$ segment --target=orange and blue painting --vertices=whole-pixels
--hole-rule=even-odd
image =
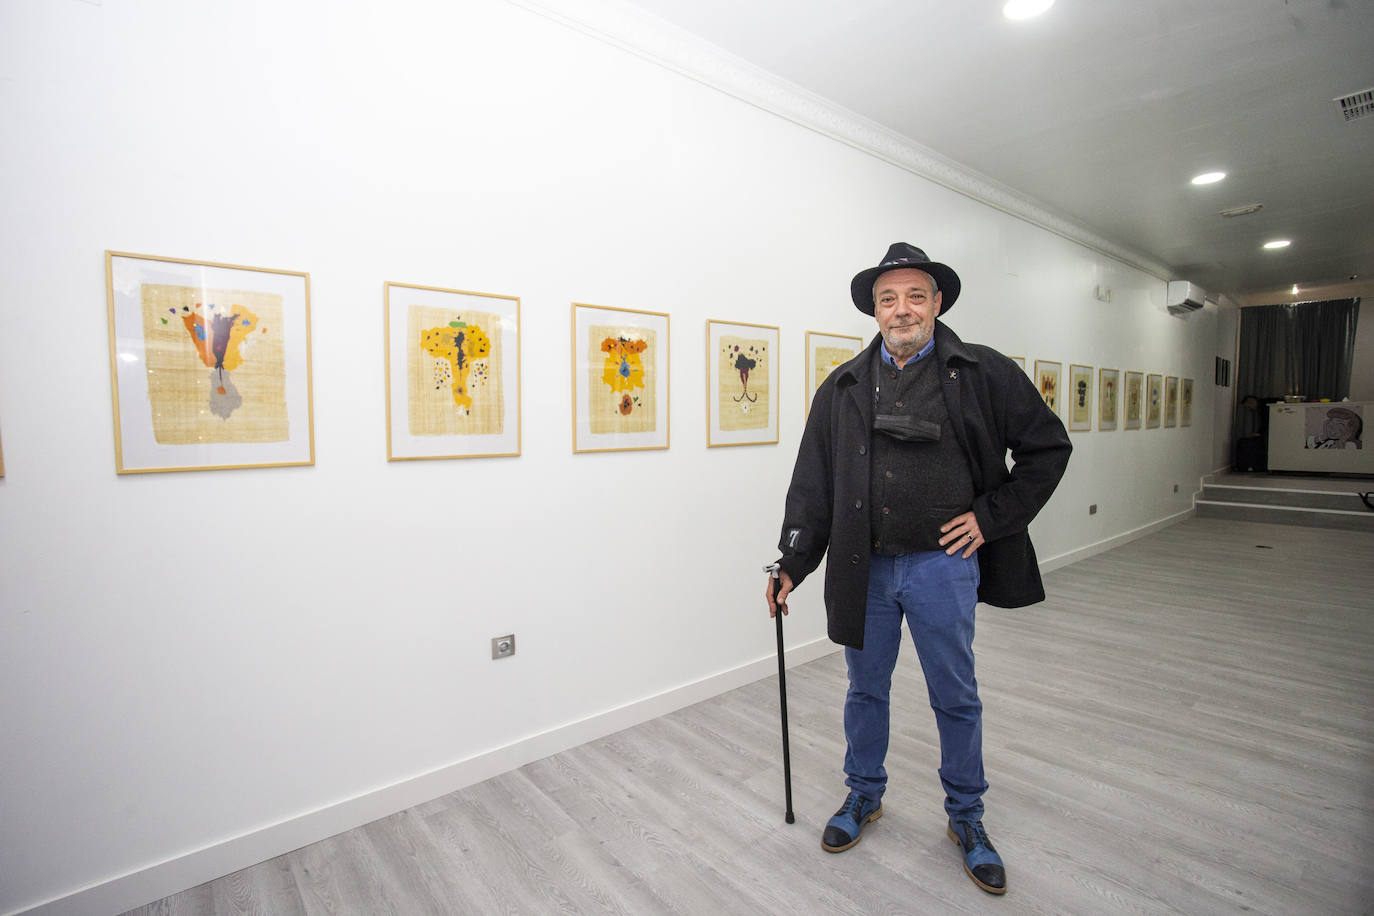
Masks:
[[[656,373],[655,333],[651,328],[591,326],[589,337],[592,349],[589,355],[590,432],[598,434],[654,431],[656,427]]]
[[[148,391],[154,437],[159,444],[193,444],[227,442],[277,442],[289,438],[285,392],[285,360],[282,336],[282,298],[276,294],[242,290],[209,290],[198,287],[144,284],[141,289]]]

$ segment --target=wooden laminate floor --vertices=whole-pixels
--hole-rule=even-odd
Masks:
[[[885,812],[845,854],[826,854],[818,844],[823,823],[843,799],[841,705],[845,684],[843,654],[833,654],[788,672],[796,824],[783,824],[776,679],[770,678],[141,908],[136,914],[617,913],[641,914],[1168,913],[1354,914],[1374,912],[1374,535],[1197,518],[1047,575],[1047,603],[1017,612],[980,607],[976,647],[985,713],[986,825],[1007,863],[1010,891],[1003,899],[985,895],[964,876],[956,847],[944,836],[936,736],[915,651],[905,645],[894,681],[894,717]]]

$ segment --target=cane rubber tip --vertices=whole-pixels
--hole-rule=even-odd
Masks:
[[[785,822],[789,824],[795,823],[795,817],[793,813],[789,811],[785,815]]]

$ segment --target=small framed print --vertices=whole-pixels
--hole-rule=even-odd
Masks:
[[[1178,378],[1173,376],[1167,376],[1165,380],[1165,400],[1164,423],[1165,427],[1176,427],[1178,423],[1179,393]]]
[[[1045,403],[1054,413],[1059,414],[1059,402],[1061,363],[1052,361],[1036,360],[1035,365],[1035,377],[1037,389]]]
[[[1008,358],[1018,365],[1024,373],[1026,367],[1025,358],[1021,356],[1009,356]]]
[[[1181,383],[1180,408],[1180,426],[1189,428],[1192,424],[1192,411],[1194,380],[1190,378],[1182,378]]]
[[[707,338],[707,447],[762,444],[775,444],[779,441],[778,406],[778,361],[779,327],[709,320],[706,324]]]
[[[669,315],[661,313],[574,303],[572,307],[572,382],[573,452],[586,452],[662,449],[669,448]]]
[[[0,447],[0,478],[4,478],[4,473],[3,454],[2,447]]]
[[[1093,367],[1071,363],[1069,395],[1069,430],[1074,431],[1088,431],[1092,429],[1092,405]]]
[[[306,465],[314,464],[308,273],[106,251],[107,297],[117,474]]]
[[[1161,420],[1163,405],[1162,374],[1148,374],[1146,384],[1146,428],[1160,428]]]
[[[1102,431],[1116,430],[1118,422],[1117,416],[1120,397],[1119,387],[1119,370],[1103,368],[1099,370],[1098,398],[1099,408],[1098,428]]]
[[[510,296],[389,282],[384,287],[387,415],[387,460],[402,460],[518,456],[521,448],[520,387],[520,299]]]
[[[814,396],[824,379],[840,366],[857,355],[863,348],[863,341],[861,337],[806,331],[805,393],[805,416],[809,416],[809,410]]]
[[[1123,428],[1127,430],[1136,430],[1142,428],[1142,420],[1144,409],[1144,373],[1137,371],[1127,371],[1125,375]]]

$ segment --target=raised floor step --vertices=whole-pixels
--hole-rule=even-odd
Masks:
[[[1196,514],[1200,517],[1270,523],[1367,532],[1374,532],[1374,512],[1361,507],[1359,511],[1354,511],[1231,501],[1219,501],[1200,498],[1195,501]]]
[[[1372,489],[1370,482],[1352,482],[1349,490],[1342,492],[1327,490],[1246,486],[1242,484],[1227,484],[1205,483],[1199,499],[1214,502],[1230,502],[1318,509],[1326,509],[1374,513],[1365,506],[1358,493]]]

